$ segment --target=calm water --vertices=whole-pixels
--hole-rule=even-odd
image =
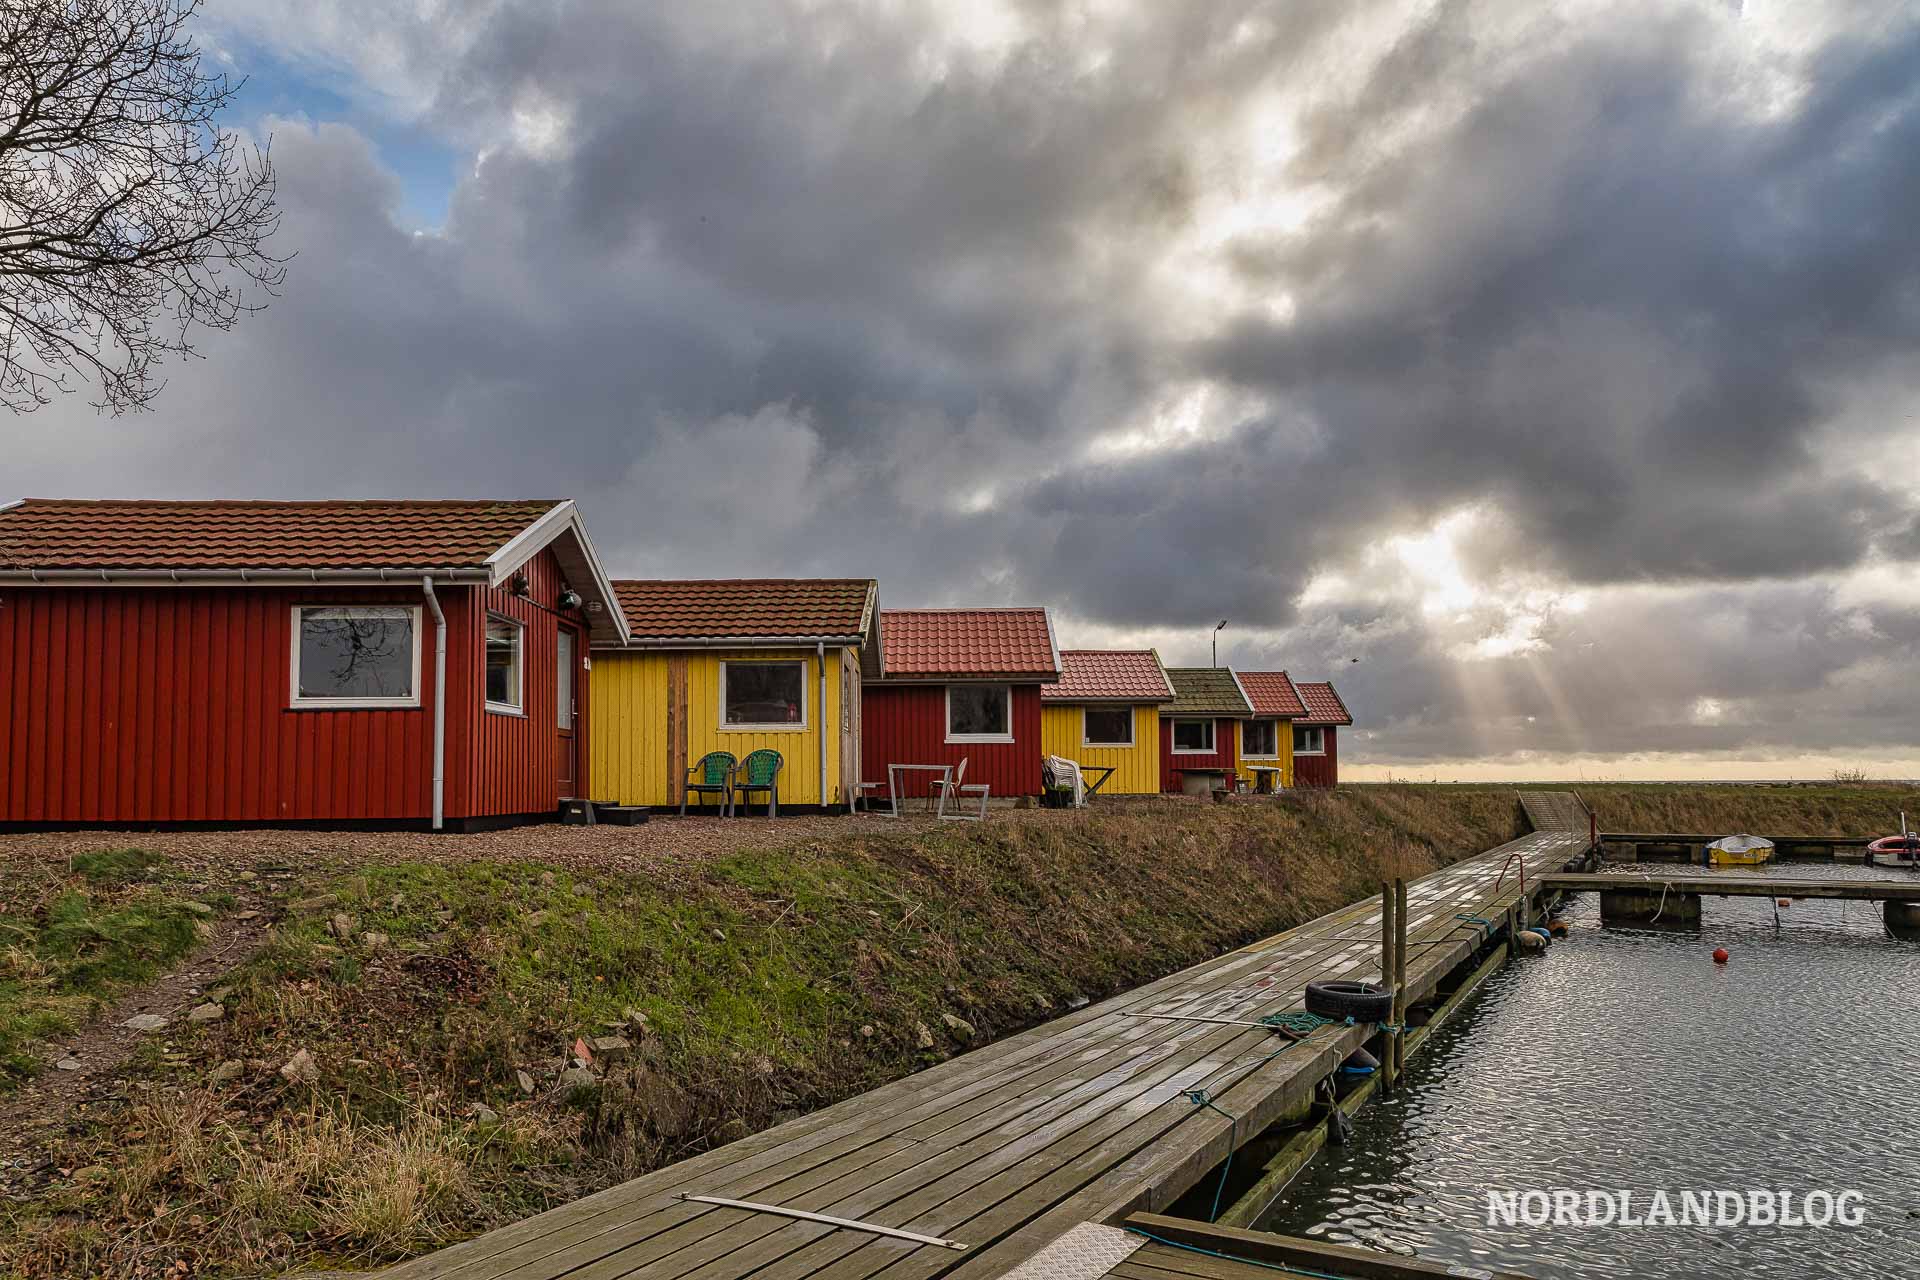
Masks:
[[[1400,1095],[1362,1110],[1350,1146],[1326,1149],[1260,1224],[1263,1228],[1468,1265],[1506,1267],[1537,1277],[1920,1277],[1920,942],[1891,940],[1883,930],[1878,903],[1800,902],[1782,911],[1777,932],[1772,898],[1704,899],[1701,930],[1690,934],[1601,929],[1597,895],[1582,895],[1566,914],[1572,933],[1543,954],[1509,964],[1416,1057]],[[1629,1189],[1642,1201],[1656,1190],[1744,1189],[1863,1191],[1866,1222],[1857,1228],[1488,1226],[1490,1191]],[[1906,877],[1916,873],[1836,864],[1784,863],[1774,873],[1808,879]],[[1732,952],[1729,966],[1710,963],[1716,945]]]

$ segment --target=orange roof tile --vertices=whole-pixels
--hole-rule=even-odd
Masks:
[[[555,506],[557,501],[98,501],[30,499],[0,510],[0,569],[39,570],[413,569],[477,567]]]
[[[1131,651],[1061,650],[1061,678],[1058,683],[1042,686],[1042,702],[1063,703],[1107,701],[1130,702],[1168,702],[1174,695],[1157,653],[1153,650]]]
[[[1296,723],[1308,725],[1351,725],[1353,721],[1350,713],[1330,682],[1298,682],[1296,686],[1307,711],[1307,716]]]
[[[1239,671],[1239,678],[1257,716],[1299,717],[1306,715],[1306,709],[1296,688],[1285,671],[1259,672]]]
[[[876,586],[872,579],[740,579],[732,580],[616,580],[613,585],[636,641],[709,640],[726,638],[821,637],[864,636],[870,625],[868,610]]]
[[[1049,621],[1044,608],[883,610],[881,626],[885,673],[890,678],[992,678],[1026,681],[1052,681],[1060,674]]]

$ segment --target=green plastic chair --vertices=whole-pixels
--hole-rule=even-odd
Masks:
[[[732,753],[719,751],[706,753],[688,770],[689,778],[684,789],[680,809],[680,816],[686,816],[687,795],[717,794],[721,800],[722,816],[730,816],[732,811],[733,776],[738,763]],[[704,808],[703,799],[699,807]]]
[[[765,792],[768,799],[768,817],[776,817],[778,812],[778,777],[784,765],[782,753],[771,749],[760,749],[752,752],[743,760],[735,776],[734,789],[743,800],[750,802],[750,793],[757,791]]]

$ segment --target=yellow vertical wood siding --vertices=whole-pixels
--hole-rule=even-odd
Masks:
[[[1252,786],[1256,780],[1249,765],[1276,766],[1281,770],[1282,786],[1290,788],[1294,785],[1294,762],[1292,748],[1292,729],[1290,720],[1277,720],[1276,744],[1278,753],[1271,756],[1249,757],[1245,750],[1245,732],[1246,722],[1242,721],[1236,731],[1241,734],[1237,744],[1238,773]]]
[[[779,787],[782,803],[820,804],[821,726],[826,727],[826,805],[841,804],[842,668],[839,649],[828,650],[826,666],[826,707],[818,707],[820,665],[814,652],[790,650],[678,652],[688,666],[686,759],[690,765],[709,751],[729,751],[738,759],[757,749],[770,748],[784,755]],[[594,651],[591,678],[591,795],[596,799],[657,806],[669,804],[666,652]],[[737,730],[721,729],[720,674],[722,661],[799,661],[805,664],[807,721],[803,729]]]
[[[1101,795],[1134,794],[1157,794],[1160,788],[1159,709],[1151,704],[1133,706],[1134,745],[1130,747],[1089,747],[1084,744],[1083,706],[1077,705],[1045,705],[1042,709],[1042,752],[1076,761],[1085,766],[1113,767],[1115,771],[1102,788]]]

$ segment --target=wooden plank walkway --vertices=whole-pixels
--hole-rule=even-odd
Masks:
[[[1555,873],[1541,877],[1546,889],[1567,892],[1605,890],[1667,891],[1671,893],[1710,896],[1746,896],[1912,902],[1920,901],[1920,878],[1901,880],[1811,880],[1751,873],[1745,869],[1734,869],[1715,875],[1668,875],[1657,873]]]
[[[1520,793],[1521,805],[1535,831],[1571,830],[1585,833],[1590,831],[1590,813],[1573,793],[1561,791],[1533,791]]]
[[[1292,1047],[1262,1028],[1138,1017],[1145,1012],[1251,1019],[1300,1006],[1306,981],[1333,977],[1378,980],[1380,913],[1378,896],[775,1128],[395,1268],[390,1280],[788,1280],[818,1275],[833,1280],[983,1280],[1001,1276],[1081,1222],[1110,1223],[1164,1208],[1240,1145],[1301,1103],[1373,1029],[1330,1025]],[[1524,864],[1529,892],[1588,848],[1583,816],[1578,827],[1537,832],[1422,878],[1409,886],[1409,1003],[1416,1003],[1479,944],[1486,921],[1498,921],[1521,893],[1511,862]],[[963,1242],[964,1252],[747,1210],[686,1201],[683,1194],[719,1196],[850,1218]]]

